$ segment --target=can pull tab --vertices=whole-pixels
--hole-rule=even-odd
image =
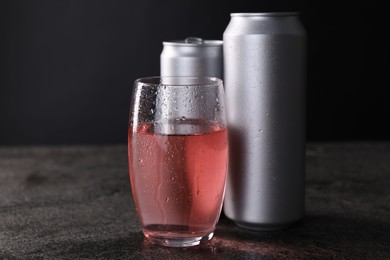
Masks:
[[[185,39],[185,43],[196,44],[203,44],[203,40],[202,38],[194,37],[188,37]]]

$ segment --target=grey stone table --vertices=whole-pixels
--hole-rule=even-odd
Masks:
[[[306,214],[303,220],[287,230],[271,232],[251,232],[239,228],[222,215],[217,227],[215,237],[205,245],[188,248],[165,248],[153,245],[144,240],[136,214],[131,195],[128,174],[126,146],[0,147],[0,259],[325,259],[390,259],[390,143],[309,143],[307,147],[306,198]]]

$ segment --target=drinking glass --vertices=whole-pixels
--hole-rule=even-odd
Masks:
[[[165,246],[180,247],[197,245],[211,239],[220,215],[224,196],[228,162],[228,140],[223,83],[220,79],[208,77],[152,77],[135,80],[129,118],[128,143],[129,168],[132,192],[144,235],[149,242]]]

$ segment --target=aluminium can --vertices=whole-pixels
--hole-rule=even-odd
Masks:
[[[224,207],[224,214],[241,227],[253,230],[274,230],[286,228],[303,217],[305,200],[305,105],[306,71],[306,33],[297,13],[233,13],[229,23],[223,34],[224,72],[224,82],[227,99],[227,107],[230,136],[230,152],[229,172]]]
[[[207,77],[215,77],[223,80],[223,42],[219,40],[204,40],[201,38],[193,37],[189,37],[181,41],[171,41],[163,42],[163,49],[160,58],[160,72],[161,76],[178,76]]]

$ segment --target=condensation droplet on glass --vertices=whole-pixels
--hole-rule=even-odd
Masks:
[[[169,197],[166,197],[165,201],[168,202],[169,201]]]

